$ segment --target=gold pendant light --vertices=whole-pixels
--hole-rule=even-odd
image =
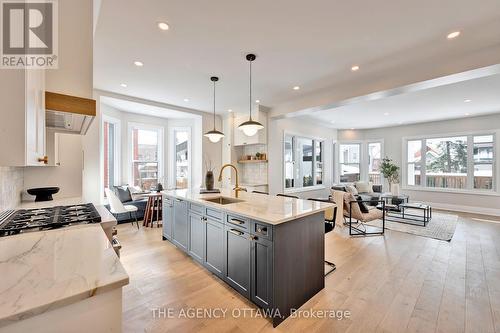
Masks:
[[[204,134],[204,136],[208,138],[212,143],[216,143],[220,141],[224,136],[224,134],[216,129],[215,126],[215,122],[216,118],[215,113],[216,108],[215,99],[215,83],[219,80],[218,77],[212,77],[210,78],[213,83],[213,130],[211,130]]]
[[[252,119],[252,104],[253,106],[252,99],[252,63],[256,58],[256,54],[246,54],[246,60],[249,61],[249,79],[250,77],[249,84],[249,120],[244,122],[238,126],[239,130],[243,131],[246,136],[252,136],[256,134],[260,130],[264,128],[262,124]]]

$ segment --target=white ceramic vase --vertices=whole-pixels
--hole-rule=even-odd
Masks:
[[[391,184],[391,194],[395,196],[399,196],[400,194],[400,185],[398,184]]]

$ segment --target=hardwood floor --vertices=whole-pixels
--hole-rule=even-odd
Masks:
[[[161,230],[157,228],[136,228],[127,223],[118,226],[119,238],[123,246],[121,254],[122,263],[130,276],[130,284],[124,288],[123,321],[124,332],[318,332],[500,332],[500,223],[489,223],[482,220],[495,220],[500,222],[500,218],[460,214],[456,233],[450,243],[387,230],[385,237],[349,238],[345,229],[339,228],[325,236],[326,259],[337,263],[337,270],[326,277],[325,288],[304,305],[301,309],[350,311],[350,317],[342,320],[327,318],[289,318],[273,330],[270,320],[250,316],[250,311],[257,308],[170,243],[161,240]],[[187,318],[189,308],[206,309],[227,309],[226,318]],[[158,313],[158,308],[173,309],[173,319],[164,313]],[[239,319],[231,316],[232,310],[240,314]],[[214,316],[222,313],[213,311]]]

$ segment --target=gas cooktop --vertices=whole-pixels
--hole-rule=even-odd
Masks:
[[[33,209],[23,209],[12,211],[8,211],[0,216],[0,236],[7,236],[26,232],[46,230],[54,229],[74,225],[80,224],[97,223],[101,222],[101,218],[94,205],[90,203],[78,205],[68,206],[59,206],[47,208]]]

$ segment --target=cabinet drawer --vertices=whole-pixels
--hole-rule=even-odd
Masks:
[[[250,220],[246,218],[240,216],[229,214],[227,214],[226,217],[226,223],[230,224],[229,225],[238,227],[242,229],[249,230],[250,228]]]
[[[223,213],[220,211],[210,208],[206,208],[206,216],[218,221],[222,222],[223,220]]]
[[[198,204],[190,203],[190,210],[192,211],[203,215],[204,213],[204,206]]]
[[[272,226],[270,225],[265,224],[257,222],[254,222],[252,228],[252,233],[257,236],[270,240],[272,240]]]

